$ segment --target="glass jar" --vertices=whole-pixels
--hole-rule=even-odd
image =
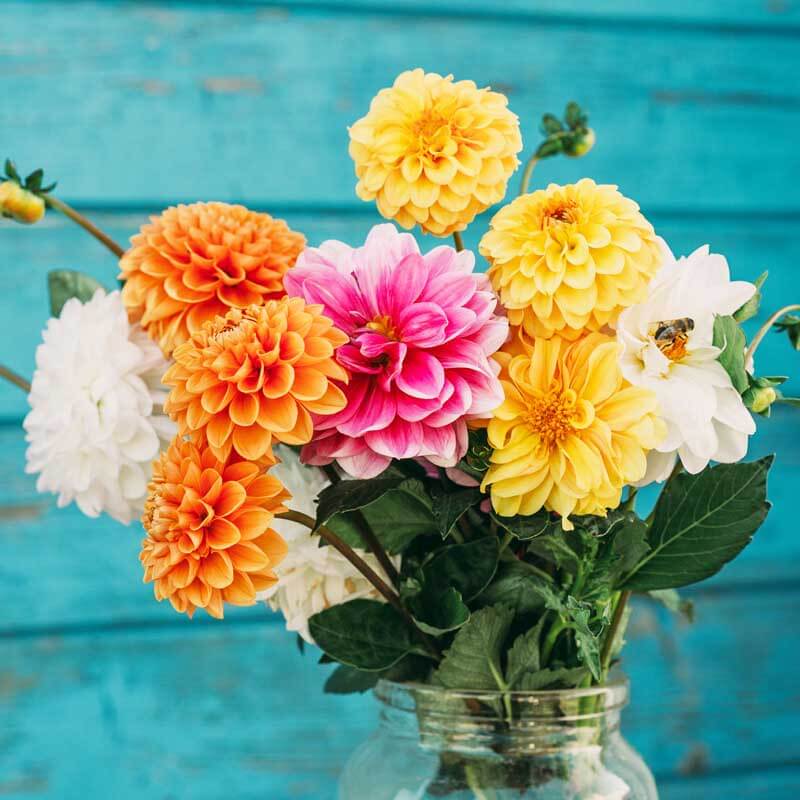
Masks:
[[[354,752],[345,767],[339,783],[339,800],[550,800],[657,800],[656,786],[647,765],[623,738],[619,729],[620,713],[628,698],[628,682],[623,680],[602,687],[538,692],[457,692],[424,685],[380,682],[374,692],[381,706],[378,730]]]

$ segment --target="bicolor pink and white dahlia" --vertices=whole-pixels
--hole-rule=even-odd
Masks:
[[[349,335],[350,342],[338,348],[336,358],[351,374],[346,407],[336,415],[315,420],[315,437],[303,450],[304,462],[319,465],[337,461],[346,472],[362,479],[382,473],[392,459],[424,457],[441,466],[454,466],[467,450],[467,420],[489,416],[504,398],[492,356],[507,338],[507,321],[494,314],[497,301],[485,276],[474,273],[474,255],[442,245],[423,255],[412,235],[398,232],[392,224],[375,225],[360,249],[332,240],[304,251],[283,280],[288,294],[303,297],[307,303],[319,303],[337,327]]]

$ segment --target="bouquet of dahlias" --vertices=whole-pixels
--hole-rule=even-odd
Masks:
[[[554,155],[582,156],[595,142],[584,111],[570,102],[563,118],[544,115],[541,143],[525,165],[520,194],[497,210],[478,246],[485,273],[460,236],[477,215],[505,199],[523,147],[518,121],[502,94],[417,69],[402,74],[349,130],[359,195],[397,225],[454,241],[426,248],[390,223],[375,226],[359,243],[327,241],[313,247],[283,222],[240,206],[211,202],[171,207],[142,227],[126,252],[44,186],[41,169],[23,180],[9,161],[0,191],[0,211],[22,222],[34,222],[50,207],[69,215],[119,255],[121,290],[108,292],[85,274],[62,271],[50,274],[53,315],[38,351],[27,420],[28,470],[39,474],[38,487],[94,517],[103,511],[123,522],[142,516],[144,577],[178,612],[223,617],[225,606],[267,602],[286,616],[287,627],[339,665],[328,681],[330,691],[362,691],[383,678],[463,690],[522,691],[603,685],[621,650],[631,593],[649,593],[675,606],[675,589],[711,577],[744,548],[767,515],[766,479],[772,458],[743,462],[756,421],[775,402],[798,403],[780,394],[781,377],[757,376],[753,355],[773,324],[800,343],[800,318],[781,308],[748,343],[740,324],[758,312],[762,282],[731,281],[726,259],[704,247],[676,258],[631,199],[590,179],[528,191],[535,162]],[[636,514],[637,491],[653,481],[664,484],[652,511]]]

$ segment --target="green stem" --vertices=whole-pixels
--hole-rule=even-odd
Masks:
[[[539,160],[534,154],[528,161],[524,169],[522,176],[519,195],[527,194],[531,178],[535,167]]]
[[[746,351],[745,356],[745,364],[747,364],[754,356],[757,349],[767,332],[771,329],[772,325],[776,322],[783,316],[791,311],[800,310],[800,304],[791,304],[782,308],[769,317],[769,318],[761,327],[751,342]]]
[[[620,631],[620,627],[625,615],[625,610],[631,594],[631,590],[624,590],[620,594],[612,619],[601,653],[601,673],[602,681],[605,682],[613,653],[614,644]]]
[[[399,574],[393,563],[384,548],[360,510],[356,509],[350,513],[368,550],[375,556],[387,576],[396,588],[399,584]],[[321,468],[332,484],[338,483],[342,480],[332,463]]]
[[[276,515],[276,518],[294,522],[303,525],[318,535],[342,554],[404,618],[414,631],[418,630],[412,617],[402,603],[399,596],[351,547],[326,526],[316,526],[316,521],[308,515],[298,511],[290,510]],[[421,638],[429,652],[437,661],[441,656],[438,648],[432,639],[419,631]]]
[[[458,230],[453,233],[453,238],[455,246],[456,251],[460,252],[465,249],[462,236]]]
[[[636,499],[638,492],[638,488],[633,486],[629,488],[629,493],[627,498],[622,505],[621,508],[626,511],[635,511]]]
[[[1,377],[13,384],[27,393],[31,392],[31,384],[23,377],[3,365],[0,365],[0,377]]]
[[[88,219],[66,203],[50,194],[43,195],[46,205],[62,213],[81,227],[93,236],[119,258],[124,254],[125,250]]]
[[[543,668],[548,666],[554,647],[559,636],[568,627],[561,619],[557,619],[553,624],[549,631],[547,636],[543,644],[541,654],[541,664]]]

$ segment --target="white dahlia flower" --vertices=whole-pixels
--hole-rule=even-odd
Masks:
[[[755,424],[727,373],[717,359],[721,351],[713,345],[714,318],[718,315],[731,315],[753,295],[756,286],[747,282],[731,281],[727,261],[722,255],[712,254],[706,245],[687,256],[676,260],[667,250],[667,259],[651,283],[647,300],[622,312],[617,323],[617,339],[622,344],[621,367],[624,377],[634,385],[649,388],[656,393],[668,431],[666,438],[649,454],[647,473],[639,484],[666,480],[679,456],[687,472],[698,473],[711,461],[731,463],[741,460],[747,452],[748,437],[755,432]]]
[[[283,520],[275,520],[272,525],[288,543],[288,554],[275,569],[279,579],[276,584],[258,595],[259,599],[266,600],[274,611],[281,611],[285,618],[287,630],[297,632],[307,643],[314,643],[309,631],[308,621],[311,616],[333,606],[359,598],[382,600],[381,596],[353,565],[332,546],[321,546],[319,537],[300,525]],[[270,469],[270,473],[279,479],[293,496],[287,506],[315,517],[317,493],[329,483],[320,469],[301,464],[298,455],[289,447],[277,446],[276,453],[282,461]],[[362,550],[355,550],[369,566],[386,580],[385,574],[373,555]],[[394,558],[394,564],[399,567],[399,558]]]
[[[37,491],[57,493],[60,508],[74,501],[83,513],[94,518],[104,511],[125,525],[142,513],[152,463],[162,444],[176,434],[173,423],[161,412],[166,395],[159,381],[168,366],[156,344],[136,325],[130,325],[119,291],[108,294],[99,289],[86,304],[74,298],[66,302],[59,317],[49,320],[36,354],[36,368],[29,397],[31,409],[24,422],[28,444],[26,473],[38,473]]]

